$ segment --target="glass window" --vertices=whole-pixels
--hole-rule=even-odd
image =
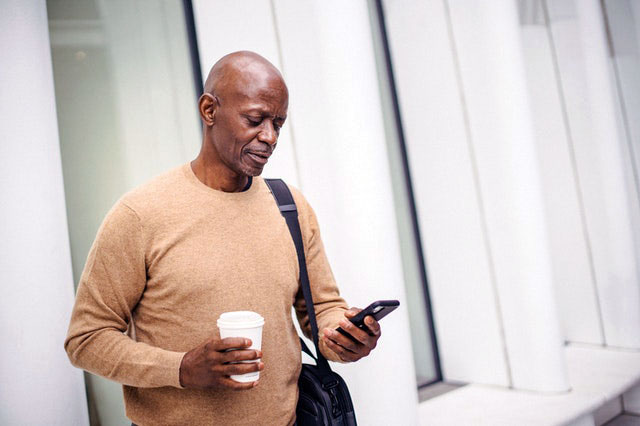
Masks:
[[[411,337],[417,384],[421,387],[442,380],[437,353],[436,341],[427,284],[427,279],[417,220],[410,175],[403,133],[400,123],[400,113],[398,108],[387,42],[383,11],[381,2],[369,2],[369,6],[380,86],[388,153],[396,213],[409,315]]]
[[[60,138],[74,276],[77,283],[98,228],[106,213],[122,194],[161,172],[195,158],[200,146],[201,134],[196,102],[197,96],[183,2],[179,0],[149,0],[145,1],[105,0],[48,0],[47,4]],[[87,374],[92,424],[129,424],[125,418],[120,385]]]

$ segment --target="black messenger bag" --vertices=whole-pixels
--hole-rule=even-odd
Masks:
[[[274,197],[290,231],[297,252],[300,274],[300,280],[311,327],[317,357],[310,351],[304,341],[300,339],[302,350],[309,355],[316,361],[316,365],[302,364],[302,368],[298,382],[299,397],[296,409],[296,424],[300,426],[356,426],[355,412],[347,386],[343,379],[336,373],[331,370],[328,362],[319,349],[318,331],[313,302],[307,271],[301,232],[298,220],[298,212],[292,196],[286,184],[280,179],[264,179]]]

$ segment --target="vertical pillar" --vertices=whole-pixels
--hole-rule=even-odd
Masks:
[[[551,18],[554,38],[557,44],[565,46],[565,55],[560,50],[558,59],[563,86],[567,100],[567,112],[576,155],[576,164],[584,197],[586,223],[592,247],[594,267],[603,321],[605,340],[607,345],[631,348],[640,348],[640,216],[640,206],[633,177],[631,156],[621,118],[620,103],[611,66],[611,60],[601,2],[597,0],[575,1],[577,16],[577,28],[571,28],[558,16],[554,23],[553,6]]]
[[[593,270],[590,241],[586,231],[584,217],[582,192],[578,188],[571,134],[568,130],[565,111],[566,106],[558,79],[556,59],[560,52],[551,40],[548,20],[545,11],[550,3],[542,0],[518,3],[521,14],[521,32],[536,143],[541,174],[555,286],[564,336],[567,341],[604,345],[604,336],[595,277]],[[563,1],[565,7],[572,3]]]
[[[417,397],[402,268],[380,96],[369,13],[366,2],[303,2],[289,0],[274,3],[283,63],[291,98],[290,106],[295,134],[297,158],[302,189],[317,213],[325,245],[342,294],[350,304],[362,307],[377,299],[399,299],[402,307],[381,322],[382,339],[370,356],[352,365],[336,365],[336,369],[345,376],[351,390],[359,423],[375,425],[400,424],[417,424]]]
[[[540,178],[529,104],[516,3],[510,0],[479,2],[448,0],[454,45],[458,58],[461,88],[465,100],[470,142],[476,167],[488,249],[491,258],[495,294],[500,310],[505,348],[512,384],[514,388],[542,391],[566,391],[569,387],[564,359],[563,344],[555,300]]]
[[[445,380],[507,386],[511,384],[504,346],[501,316],[495,295],[490,256],[487,250],[482,211],[479,207],[478,188],[460,88],[456,53],[452,46],[447,4],[443,1],[410,2],[385,0],[383,4],[398,98],[402,114],[402,121],[428,277],[443,376]]]
[[[88,424],[86,400],[82,372],[72,367],[63,349],[63,343],[73,302],[73,282],[59,146],[46,6],[44,0],[3,0],[0,18],[0,53],[3,65],[0,69],[0,201],[0,275],[2,279],[2,296],[0,300],[0,335],[4,341],[0,366],[0,424],[47,424],[51,425]]]

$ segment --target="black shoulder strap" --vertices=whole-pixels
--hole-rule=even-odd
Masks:
[[[319,349],[318,330],[313,301],[308,276],[301,231],[298,219],[298,212],[295,202],[289,189],[283,180],[279,179],[264,179],[276,201],[281,213],[285,219],[294,243],[297,252],[300,274],[300,283],[303,293],[317,355],[315,359],[318,367],[322,370],[331,372],[329,364]],[[310,351],[302,339],[300,339],[303,350],[313,357]]]

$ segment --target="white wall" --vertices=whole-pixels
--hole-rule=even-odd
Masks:
[[[403,1],[384,1],[387,27],[417,207],[425,254],[443,374],[446,380],[497,384],[506,386],[510,384],[502,336],[501,319],[494,293],[491,268],[480,211],[474,165],[467,139],[464,113],[459,91],[455,59],[450,38],[446,8],[442,1],[429,1],[407,4]]]
[[[619,98],[614,77],[600,1],[592,0],[568,2],[549,1],[550,29],[557,52],[557,62],[562,92],[566,102],[567,121],[575,154],[576,175],[583,199],[586,228],[591,247],[593,266],[601,310],[605,341],[607,345],[631,348],[640,348],[640,275],[638,259],[640,259],[640,205],[632,171],[632,158],[623,125]]]
[[[374,54],[367,6],[365,2],[253,1],[215,4],[202,0],[194,2],[203,75],[221,55],[239,49],[249,49],[264,55],[283,71],[290,90],[289,120],[285,126],[291,139],[281,137],[275,157],[289,144],[295,145],[295,156],[287,156],[287,161],[264,171],[269,176],[299,176],[299,185],[315,209],[320,221],[325,245],[342,293],[352,305],[363,306],[378,298],[398,298],[403,308],[382,322],[383,336],[378,347],[370,357],[355,364],[336,367],[349,383],[359,423],[368,425],[417,424],[417,398],[399,249]],[[240,26],[245,30],[240,35],[231,30]]]
[[[402,2],[386,1],[387,21],[417,201],[445,379],[497,384],[532,390],[559,391],[568,389],[559,322],[557,316],[541,189],[524,69],[515,2],[432,1],[409,5]]]
[[[468,116],[469,133],[477,166],[480,197],[485,215],[487,241],[495,273],[495,285],[503,320],[504,338],[513,386],[520,389],[552,391],[563,391],[569,388],[555,299],[541,183],[525,77],[516,3],[510,0],[476,3],[459,0],[449,2],[453,39],[459,62],[461,87],[464,94]]]
[[[632,10],[627,2],[607,3],[613,46],[617,56],[624,97],[618,93],[600,2],[587,1],[533,1],[522,29],[529,87],[544,189],[556,285],[565,337],[568,341],[636,348],[638,344],[640,323],[640,277],[638,273],[640,217],[637,187],[633,171],[632,140],[626,139],[634,134],[633,116],[625,116],[621,108],[622,99],[628,100],[626,114],[637,114],[634,107],[639,80],[635,68],[629,72],[638,54]],[[625,132],[624,125],[630,125],[630,135]]]
[[[533,390],[562,390],[568,388],[560,340],[636,348],[640,337],[640,290],[639,261],[640,205],[633,161],[635,143],[633,123],[625,122],[609,50],[601,4],[597,1],[512,1],[472,2],[461,0],[433,0],[417,3],[388,0],[384,2],[430,283],[443,371],[446,379],[506,385]],[[633,107],[636,83],[624,69],[624,100]],[[623,39],[621,65],[638,52]],[[611,22],[614,34],[635,29],[629,22],[622,28]],[[533,354],[545,352],[544,360]]]
[[[28,424],[73,425],[89,424],[82,372],[72,367],[68,361],[63,345],[73,300],[73,284],[59,146],[46,7],[45,2],[36,0],[24,1],[3,1],[0,19],[0,49],[3,65],[0,69],[0,201],[0,274],[2,281],[2,298],[0,302],[0,335],[3,341],[0,364],[0,423],[8,425]]]
[[[556,66],[556,50],[552,41],[547,18],[542,0],[528,2],[530,8],[521,7],[521,31],[528,89],[542,180],[552,264],[564,337],[567,341],[598,344],[604,344],[604,334],[589,238],[584,219],[584,204],[575,165],[573,143],[564,112],[566,106],[562,93]]]
[[[568,387],[561,351],[561,335],[570,340],[640,349],[640,207],[628,137],[621,119],[620,98],[607,49],[603,18],[599,1],[548,2],[551,27],[519,25],[515,1],[471,2],[460,0],[432,0],[410,3],[398,0],[384,2],[420,222],[445,380],[496,384],[534,390],[564,390]],[[282,177],[301,188],[315,207],[322,225],[324,242],[342,291],[349,302],[360,307],[377,298],[400,298],[403,306],[383,322],[383,338],[372,356],[354,365],[336,366],[350,384],[360,424],[417,424],[415,382],[397,231],[371,31],[366,2],[256,1],[240,2],[193,1],[203,73],[223,54],[245,48],[262,53],[282,70],[291,90],[290,117],[265,175]],[[0,333],[6,342],[0,366],[0,424],[84,424],[88,421],[82,372],[71,367],[62,349],[73,292],[45,2],[3,1],[0,36],[2,60],[12,66],[0,68],[0,137],[0,200],[0,266],[3,294]],[[160,151],[153,163],[159,165],[189,154],[188,144]],[[125,138],[137,138],[136,122],[124,120]],[[147,47],[163,29],[150,27],[142,35]],[[129,145],[126,158],[144,155],[144,151]],[[191,133],[177,131],[175,138],[190,139]],[[144,179],[132,170],[131,182]],[[117,25],[106,29],[117,37]],[[555,291],[561,313],[558,320]]]
[[[417,424],[416,389],[402,268],[387,155],[374,52],[367,6],[365,2],[302,2],[292,1],[275,3],[285,72],[292,92],[296,98],[293,120],[302,188],[317,212],[323,231],[323,237],[333,269],[343,294],[351,305],[363,307],[375,299],[400,299],[402,308],[382,322],[383,337],[372,355],[354,365],[337,366],[350,385],[359,422],[366,425]]]

